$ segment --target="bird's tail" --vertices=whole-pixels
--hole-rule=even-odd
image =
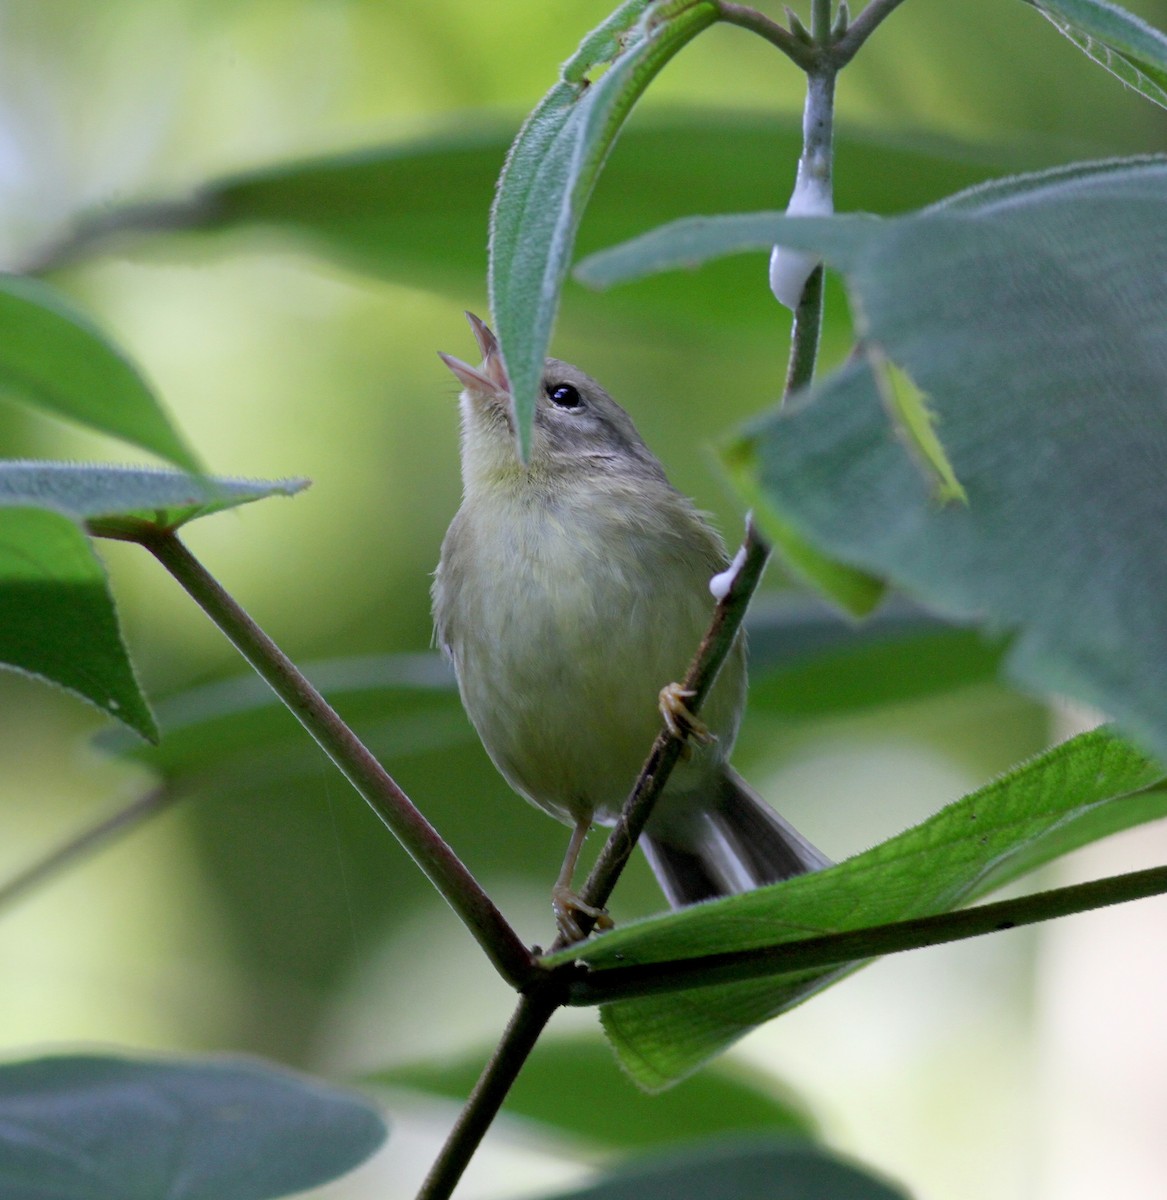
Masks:
[[[832,865],[828,859],[767,804],[737,773],[727,767],[718,778],[719,795],[682,839],[670,830],[668,835],[645,833],[639,841],[665,894],[673,908],[704,900],[737,893]]]

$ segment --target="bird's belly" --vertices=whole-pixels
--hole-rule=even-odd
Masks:
[[[550,576],[538,568],[492,572],[465,618],[476,622],[476,636],[454,638],[452,646],[465,706],[494,762],[513,787],[537,805],[568,823],[589,815],[602,822],[615,819],[660,728],[658,693],[665,684],[681,679],[707,625],[713,607],[702,565],[670,559],[619,571],[577,546],[582,561],[566,564],[561,559]],[[735,656],[714,694],[705,717],[721,739],[708,755],[723,761],[735,736],[742,681],[741,657]]]

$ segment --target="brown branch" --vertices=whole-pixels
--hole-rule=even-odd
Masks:
[[[540,970],[533,956],[467,868],[363,743],[285,654],[205,568],[172,531],[146,526],[135,531],[132,538],[151,552],[204,611],[273,690],[396,837],[472,933],[503,978],[516,989],[527,985]],[[129,536],[123,529],[114,536]]]

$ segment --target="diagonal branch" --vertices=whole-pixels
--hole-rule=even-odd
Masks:
[[[684,748],[685,737],[662,728],[618,820],[579,895],[585,905],[602,909],[606,904]],[[686,673],[682,687],[689,696],[686,707],[697,716],[732,647],[771,551],[749,518],[747,522],[746,538],[732,568],[728,589],[718,602],[711,624]],[[567,944],[561,937],[553,947],[553,952]],[[585,935],[593,922],[588,919]],[[585,925],[582,913],[578,923]]]
[[[150,551],[213,621],[278,696],[391,831],[469,929],[504,979],[515,988],[526,986],[539,971],[535,959],[464,864],[351,729],[273,641],[194,556],[173,531],[143,524],[130,534],[122,530],[112,535],[136,541]],[[90,532],[111,535],[97,522]]]
[[[566,984],[577,968],[568,963],[537,978],[524,991],[507,1030],[464,1107],[422,1189],[417,1200],[447,1200],[505,1100],[506,1095],[554,1011],[567,1002]],[[635,844],[683,749],[684,737],[662,728],[618,820],[579,895],[584,904],[600,909],[605,905],[634,848]],[[745,542],[729,571],[726,590],[717,604],[711,623],[681,686],[693,693],[686,705],[696,716],[732,647],[770,551],[748,519]],[[595,921],[581,911],[576,919],[586,937]],[[561,934],[551,951],[563,950],[568,944]]]
[[[16,903],[36,888],[157,814],[174,805],[182,796],[159,784],[108,816],[101,819],[72,836],[0,886],[0,908]]]
[[[1167,867],[1158,867],[943,914],[750,949],[661,962],[589,970],[570,985],[568,1004],[580,1006],[761,978],[817,968],[852,965],[884,955],[985,935],[1167,892]]]

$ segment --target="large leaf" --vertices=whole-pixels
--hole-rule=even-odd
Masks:
[[[105,572],[79,523],[108,532],[130,531],[133,527],[174,528],[189,520],[275,494],[293,494],[306,485],[301,481],[270,483],[199,477],[169,471],[65,463],[0,461],[0,664],[33,674],[76,693],[151,741],[158,737],[154,719],[134,675],[121,635]]]
[[[1167,790],[1160,788],[1164,770],[1104,728],[1069,740],[948,807],[920,825],[830,869],[752,892],[621,927],[559,957],[586,961],[595,970],[796,942],[808,936],[852,930],[953,910],[1092,840],[1167,814]],[[605,1028],[625,1068],[643,1086],[656,1090],[680,1079],[756,1025],[796,1005],[861,964],[781,972],[766,978],[608,1004],[602,1011]]]
[[[1088,56],[1125,83],[1158,105],[1167,107],[1167,36],[1132,14],[1105,0],[1026,0]]]
[[[514,128],[460,115],[449,131],[422,140],[288,163],[209,182],[192,201],[102,211],[81,223],[75,235],[37,265],[45,270],[61,260],[134,247],[138,239],[168,237],[167,251],[184,255],[213,246],[237,254],[239,240],[190,236],[264,229],[268,246],[272,231],[351,270],[450,295],[463,305],[475,306],[487,270],[486,217]],[[768,206],[788,186],[800,152],[801,134],[797,120],[759,111],[672,111],[639,113],[622,135],[589,202],[578,242],[586,252],[692,211],[741,211]],[[844,128],[835,137],[839,168],[836,190],[839,207],[890,213],[917,208],[994,174],[1048,165],[1050,149],[1036,143],[1021,151]],[[642,328],[650,320],[657,336],[679,330],[688,338],[693,327],[740,341],[744,329],[770,342],[773,319],[753,263],[731,263],[688,287],[658,280],[600,299],[576,288],[572,307],[577,329]]]
[[[37,508],[10,506],[0,500],[0,665],[26,672],[72,691],[149,740],[157,739],[157,730],[149,706],[138,684],[125,649],[106,575],[85,534],[71,518],[59,513]]]
[[[507,1096],[504,1112],[548,1125],[564,1133],[606,1149],[646,1149],[729,1132],[771,1132],[794,1138],[814,1138],[818,1129],[802,1103],[784,1087],[735,1067],[717,1066],[663,1096],[649,1098],[624,1076],[601,1041],[595,1038],[549,1038],[540,1043]],[[368,1082],[412,1089],[461,1101],[474,1086],[487,1053],[440,1063],[408,1064],[377,1073]]]
[[[195,476],[157,469],[60,462],[0,460],[0,506],[38,506],[68,515],[78,520],[97,521],[126,518],[161,528],[177,528],[186,522],[274,495],[294,495],[308,485],[306,480],[261,481]]]
[[[194,456],[186,446],[143,377],[109,338],[60,294],[42,282],[18,276],[0,276],[0,392],[59,417],[63,417],[130,442],[191,471],[201,470]]]
[[[969,503],[940,507],[918,462],[888,434],[887,414],[870,370],[858,363],[826,382],[810,402],[758,422],[749,433],[760,487],[801,533],[846,562],[880,573],[946,611],[1018,631],[1007,666],[1026,686],[1073,695],[1111,714],[1157,752],[1167,756],[1167,616],[1161,603],[1167,575],[1167,161],[1155,159],[1032,178],[1028,186],[975,193],[964,202],[899,220],[825,223],[817,230],[792,222],[780,236],[817,247],[846,272],[872,338],[928,395],[941,437]]]
[[[369,1103],[355,1094],[257,1062],[239,1060],[147,1061],[108,1057],[78,1056],[44,1058],[0,1067],[0,1195],[19,1200],[266,1200],[311,1188],[344,1174],[367,1159],[386,1139],[385,1121]]]
[[[491,309],[511,384],[520,451],[525,459],[529,444],[532,415],[559,300],[583,211],[607,156],[634,103],[663,65],[694,37],[718,18],[713,0],[627,0],[610,18],[585,38],[576,54],[563,66],[561,78],[530,115],[513,144],[501,176],[491,219],[489,287]]]
[[[746,470],[779,516],[826,554],[889,579],[944,611],[1019,632],[1008,667],[1026,686],[1072,694],[1112,714],[1159,752],[1167,754],[1167,616],[1158,600],[1167,584],[1167,495],[1162,464],[1167,458],[1167,161],[1147,159],[1074,167],[978,188],[909,218],[796,219],[764,214],[687,222],[614,250],[603,266],[608,277],[781,241],[822,254],[846,274],[869,341],[901,367],[925,395],[942,444],[969,503],[939,505],[932,471],[890,433],[885,400],[868,364],[857,362],[820,386],[809,400],[755,422],[733,453],[737,471]]]
[[[797,1142],[765,1141],[731,1141],[690,1149],[682,1153],[630,1164],[582,1189],[558,1195],[553,1200],[908,1200],[906,1192],[820,1147]]]

